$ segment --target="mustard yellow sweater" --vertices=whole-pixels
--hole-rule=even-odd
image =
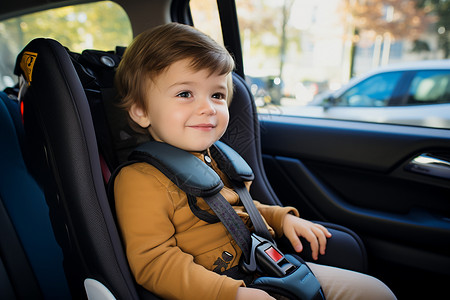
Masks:
[[[118,220],[125,245],[127,257],[132,271],[138,283],[155,294],[165,299],[235,299],[238,287],[244,286],[244,282],[213,272],[217,267],[223,271],[237,265],[241,255],[241,250],[221,223],[210,224],[195,217],[189,207],[186,194],[154,167],[146,163],[136,163],[122,169],[116,178],[114,187],[116,210]],[[273,235],[281,236],[283,218],[288,213],[298,214],[297,210],[291,207],[268,206],[255,201],[256,206],[268,224],[269,229]],[[239,205],[239,197],[230,187],[228,180],[213,161],[212,166],[226,184],[221,193],[233,207],[245,224],[249,224],[249,218],[243,207]],[[198,198],[198,206],[202,209],[212,212],[202,198]],[[200,153],[192,154],[204,161],[204,155]]]

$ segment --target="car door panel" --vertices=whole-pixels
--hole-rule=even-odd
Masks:
[[[296,206],[305,219],[324,220],[346,226],[358,233],[364,240],[372,262],[380,260],[416,270],[425,270],[432,273],[450,276],[450,179],[410,172],[407,167],[414,158],[424,153],[433,153],[447,159],[450,155],[450,134],[448,130],[356,122],[279,116],[260,115],[264,165],[269,179],[279,197],[284,204]]]

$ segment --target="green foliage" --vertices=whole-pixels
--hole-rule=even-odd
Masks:
[[[111,49],[118,43],[123,44],[127,44],[131,41],[132,35],[130,24],[126,14],[114,3],[105,1],[97,3],[65,7],[27,15],[22,17],[8,20],[4,23],[5,29],[5,33],[8,34],[10,39],[20,39],[15,43],[24,45],[32,39],[36,37],[50,37],[57,40],[62,44],[75,51],[82,50],[83,46],[90,45],[95,48],[104,50]]]
[[[444,58],[450,58],[450,1],[446,0],[415,0],[418,7],[422,7],[427,9],[429,15],[436,16],[437,20],[435,24],[435,30],[438,36],[438,47],[442,50],[444,54]]]
[[[11,81],[16,56],[27,43],[33,39],[39,37],[48,37],[56,40],[73,51],[78,52],[87,49],[114,50],[115,46],[119,45],[124,46],[128,45],[132,39],[132,32],[130,22],[126,14],[121,7],[114,3],[107,1],[94,3],[63,7],[44,11],[9,19],[0,23],[0,88],[4,88],[7,83],[3,82],[5,76],[9,77],[8,81]]]

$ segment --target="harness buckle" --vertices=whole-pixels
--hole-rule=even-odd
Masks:
[[[242,259],[241,266],[245,273],[252,273],[256,271],[272,276],[279,277],[284,277],[294,272],[298,267],[289,261],[285,255],[278,249],[274,243],[253,233],[251,236],[252,244],[249,263]]]

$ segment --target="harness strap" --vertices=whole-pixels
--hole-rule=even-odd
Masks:
[[[197,205],[197,201],[196,197],[200,192],[191,181],[187,182],[185,177],[176,172],[172,173],[174,169],[164,164],[168,158],[166,153],[175,154],[171,151],[158,153],[163,148],[167,148],[162,143],[154,142],[149,142],[145,149],[141,147],[138,151],[132,153],[129,161],[122,164],[112,173],[108,188],[108,195],[110,199],[114,199],[114,180],[122,167],[141,161],[143,161],[153,165],[170,179],[182,190],[187,194],[188,202],[192,212],[200,219],[209,223],[215,223],[220,221],[226,228],[242,251],[246,262],[250,262],[252,241],[250,232],[236,212],[234,210],[229,202],[218,192],[210,196],[203,196],[203,198],[216,215],[213,215],[204,210],[200,209]],[[198,159],[184,151],[190,159],[191,164],[187,161],[188,164],[187,169],[198,162],[217,176],[215,172]],[[204,184],[210,188],[215,185],[209,185],[207,181],[211,181],[208,173],[202,173],[205,177]],[[153,145],[157,153],[152,152],[148,152]],[[221,187],[224,183],[220,182],[215,183]],[[177,180],[173,179],[175,175],[178,176]],[[193,196],[193,191],[197,194]]]
[[[320,284],[306,265],[299,262],[287,255],[283,255],[277,248],[269,232],[244,183],[245,180],[250,180],[254,177],[251,169],[241,157],[233,149],[222,143],[218,142],[211,149],[211,153],[222,171],[228,176],[240,198],[253,224],[256,234],[251,234],[247,227],[228,201],[219,193],[224,184],[216,172],[202,161],[191,154],[168,144],[152,141],[139,146],[130,156],[128,164],[139,161],[146,162],[154,166],[165,175],[187,195],[189,205],[193,214],[211,224],[220,220],[242,251],[244,261],[241,262],[241,267],[247,272],[241,273],[239,267],[227,271],[231,277],[241,277],[248,282],[255,271],[261,271],[276,277],[263,277],[253,282],[257,286],[271,287],[294,291],[288,297],[292,299],[298,298],[311,300],[324,299]],[[196,197],[202,197],[215,214],[215,216],[199,208]],[[114,172],[108,188],[109,196],[113,195],[113,183],[119,169]]]
[[[188,195],[188,202],[191,209],[196,216],[207,222],[217,222],[219,219],[226,228],[242,251],[246,262],[250,262],[252,241],[250,232],[241,219],[236,213],[229,202],[219,193],[223,186],[221,179],[214,170],[206,166],[204,162],[196,158],[189,153],[165,143],[152,141],[139,146],[130,156],[130,160],[144,161],[153,165],[173,182]],[[197,206],[195,197],[202,197],[214,212],[216,217],[201,209]],[[242,163],[239,168],[244,172],[245,176],[252,176],[251,169]],[[235,176],[238,176],[236,172],[236,168],[234,168]],[[257,210],[252,201],[251,205]]]
[[[250,261],[251,253],[251,244],[252,246],[251,234],[250,232],[241,219],[232,207],[230,203],[219,193],[210,197],[204,197],[204,199],[217,216],[233,238],[242,251],[246,262]]]
[[[238,194],[242,203],[244,206],[252,222],[256,234],[270,241],[275,242],[267,228],[267,227],[257,208],[253,202],[253,200],[249,192],[243,183],[238,184],[234,184],[234,189]]]
[[[249,171],[242,166],[243,159],[229,146],[221,142],[216,142],[215,147],[211,147],[211,153],[221,169],[224,170],[231,180],[233,184],[233,188],[237,193],[250,218],[255,230],[256,234],[270,241],[274,242],[274,241],[260,213],[255,205],[251,196],[243,181],[244,180],[253,180],[253,174],[251,170]],[[244,166],[248,166],[246,162]],[[229,161],[229,163],[225,162]]]
[[[187,194],[188,203],[191,210],[194,215],[198,218],[208,223],[213,224],[221,221],[220,220],[216,215],[211,214],[207,211],[206,210],[202,210],[197,204],[197,199],[194,195]]]

